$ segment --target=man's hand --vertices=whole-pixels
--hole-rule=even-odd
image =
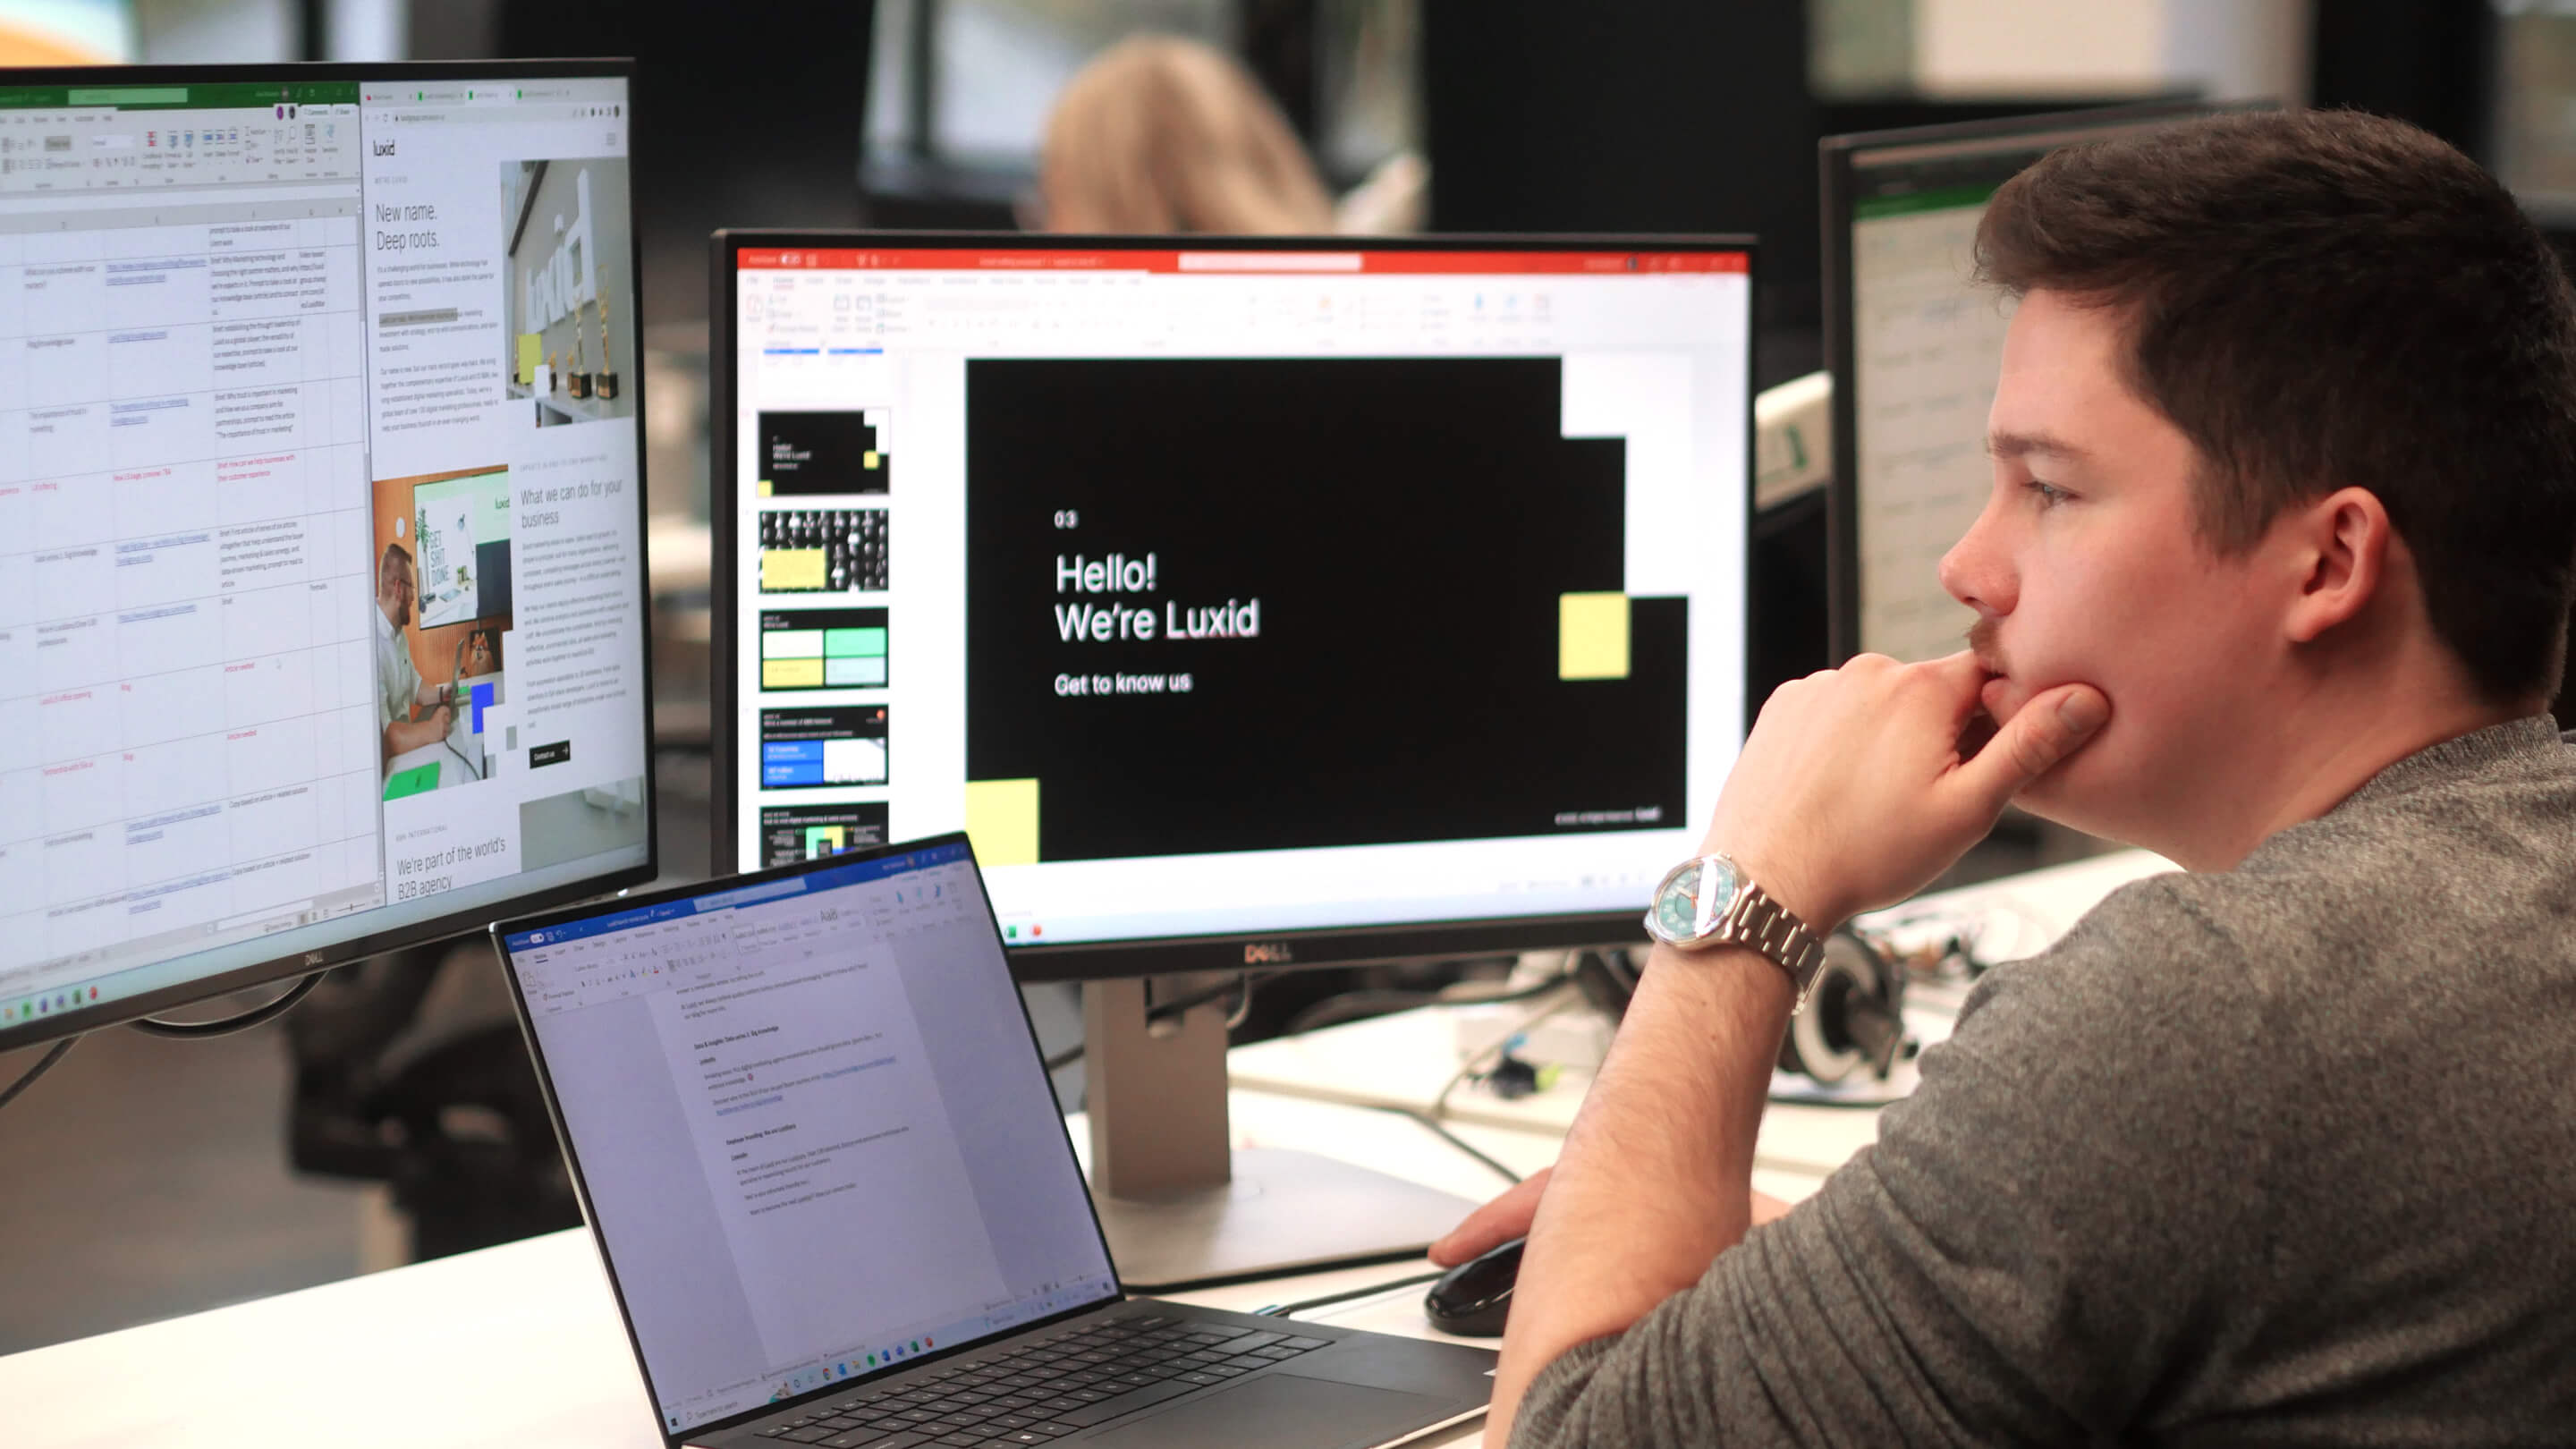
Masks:
[[[1541,1196],[1554,1168],[1543,1168],[1475,1210],[1452,1231],[1431,1245],[1427,1255],[1436,1266],[1455,1267],[1513,1240],[1527,1236],[1533,1224]],[[1757,1226],[1787,1214],[1792,1205],[1757,1191],[1750,1193],[1752,1223]]]
[[[1528,1236],[1542,1194],[1553,1171],[1552,1167],[1539,1170],[1474,1211],[1448,1234],[1431,1245],[1427,1254],[1434,1264],[1453,1268],[1511,1240]]]
[[[1987,677],[1971,651],[1911,666],[1871,654],[1779,687],[1765,705],[1723,790],[1704,848],[1732,855],[1755,881],[1820,933],[1860,911],[1901,899],[1922,888],[1985,834],[2014,794],[2082,745],[2109,715],[2108,700],[2089,684],[2067,684],[2036,695],[1980,745],[1962,743],[1983,724],[1978,695]]]

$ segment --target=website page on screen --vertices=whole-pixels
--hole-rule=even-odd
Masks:
[[[966,848],[950,844],[507,936],[504,940],[664,1422],[682,1430],[1117,1294],[1110,1265]]]
[[[745,869],[949,829],[969,830],[1011,942],[1036,944],[1628,910],[1698,835],[1741,738],[1749,283],[1743,252],[1072,250],[982,245],[883,251],[760,248],[736,252],[735,575],[735,852]]]
[[[1873,146],[1851,156],[1850,257],[1860,649],[1913,662],[1958,652],[1975,614],[1948,594],[1939,577],[1939,560],[1972,526],[1993,485],[1985,434],[2013,304],[1974,278],[1973,241],[1992,197],[2005,182],[2061,144],[2172,123],[2161,119],[2112,125],[2063,125],[1986,137]]]
[[[0,661],[0,1029],[645,860],[643,616],[623,81],[608,78],[485,83],[367,81],[0,88]]]
[[[1984,437],[2011,311],[2001,296],[1973,282],[1974,234],[1994,191],[2044,150],[2018,140],[2000,157],[1990,145],[1910,148],[1856,159],[1850,242],[1854,352],[1861,650],[1915,662],[1957,652],[1975,615],[1945,592],[1938,575],[1940,557],[1972,526],[1991,489],[1992,472]]]

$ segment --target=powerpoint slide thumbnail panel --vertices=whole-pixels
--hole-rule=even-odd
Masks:
[[[881,608],[764,611],[760,617],[760,688],[766,692],[883,687],[889,683],[887,609]]]
[[[763,511],[759,516],[759,589],[765,593],[820,593],[881,592],[888,588],[888,517],[884,508]]]
[[[758,415],[758,494],[763,497],[794,497],[889,493],[893,460],[886,440],[886,410],[863,411],[765,412]]]
[[[1134,361],[979,360],[968,363],[967,771],[970,787],[1037,818],[1012,822],[1046,861],[1536,835],[1575,830],[1672,828],[1685,810],[1688,600],[1624,595],[1625,441],[1561,436],[1563,376],[1555,358]]]
[[[763,868],[793,863],[888,842],[889,806],[883,802],[857,802],[849,803],[763,807],[760,812]]]
[[[764,710],[760,715],[761,785],[764,789],[810,788],[884,785],[888,781],[887,712],[883,705]]]

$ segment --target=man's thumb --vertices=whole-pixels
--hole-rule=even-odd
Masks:
[[[2010,719],[1966,766],[1999,804],[2052,768],[2086,742],[2109,717],[2107,697],[2090,685],[2074,684],[2032,699]]]

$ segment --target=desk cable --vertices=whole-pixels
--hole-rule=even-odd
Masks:
[[[14,1082],[4,1089],[0,1089],[0,1107],[4,1107],[59,1061],[82,1038],[77,1035],[63,1038]]]
[[[1444,1276],[1446,1270],[1419,1274],[1295,1302],[1268,1305],[1252,1310],[1254,1316],[1288,1317],[1300,1312],[1433,1282]]]
[[[317,986],[325,972],[310,972],[273,1000],[236,1015],[205,1022],[171,1022],[145,1016],[125,1024],[144,1034],[172,1038],[199,1039],[232,1034],[266,1023],[290,1010]],[[8,1087],[0,1089],[0,1109],[5,1107],[66,1056],[85,1033],[61,1039]]]
[[[442,737],[442,744],[464,764],[474,779],[480,781],[487,777],[477,769],[472,762],[462,751],[458,750],[452,741]]]

